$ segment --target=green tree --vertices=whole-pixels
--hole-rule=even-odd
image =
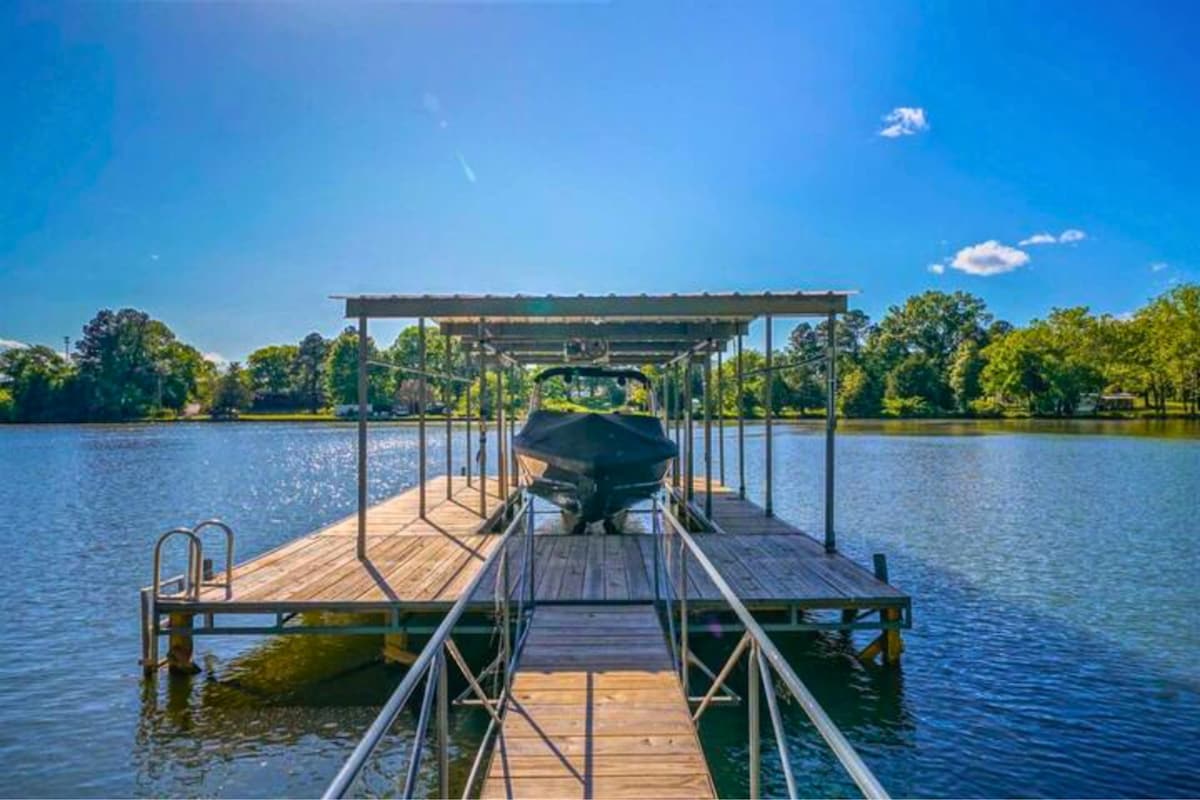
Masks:
[[[227,415],[248,408],[253,401],[252,378],[241,366],[238,362],[232,362],[217,381],[212,402],[211,410],[214,415]]]
[[[986,362],[981,355],[981,348],[975,339],[966,339],[959,346],[950,367],[949,384],[959,411],[966,412],[970,410],[972,402],[979,398],[982,392],[981,375]]]
[[[203,367],[203,359],[196,349],[178,342],[168,327],[141,311],[127,308],[119,311],[102,310],[84,327],[83,336],[77,344],[76,359],[87,407],[87,414],[91,419],[116,420],[142,417],[157,407],[181,409],[195,390],[196,382]]]
[[[883,392],[878,378],[874,376],[863,366],[855,365],[842,374],[839,383],[837,399],[839,413],[847,417],[876,417],[881,411]]]
[[[291,397],[296,393],[296,377],[294,372],[299,354],[299,347],[295,345],[269,345],[256,350],[249,355],[247,364],[255,393],[261,395],[269,395]]]
[[[326,393],[333,404],[356,404],[358,400],[357,378],[358,372],[358,334],[355,328],[347,327],[330,345],[324,364]],[[374,405],[391,403],[394,376],[384,367],[368,366],[368,402]],[[372,337],[367,336],[368,360],[380,361],[380,355]]]
[[[45,422],[71,419],[77,417],[77,409],[71,407],[71,386],[75,378],[74,366],[53,349],[41,346],[8,349],[0,353],[0,375],[6,379],[2,384],[8,398],[7,417],[16,422]]]
[[[318,333],[314,332],[307,335],[298,345],[293,371],[300,400],[314,415],[325,402],[325,391],[326,379],[325,366],[330,344]]]
[[[901,401],[917,398],[923,401],[932,409],[943,407],[946,388],[939,371],[928,355],[921,352],[915,352],[908,355],[888,373],[886,383],[886,399]]]

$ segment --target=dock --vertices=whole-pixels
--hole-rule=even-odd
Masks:
[[[712,798],[716,796],[707,763],[657,617],[651,604],[628,606],[539,607],[532,616],[529,633],[512,679],[510,699],[480,796],[484,798]]]
[[[425,751],[436,755],[437,797],[715,797],[715,790],[697,723],[714,704],[745,704],[749,797],[760,795],[763,731],[770,729],[790,798],[799,796],[777,694],[786,691],[866,798],[887,798],[884,788],[770,639],[773,634],[834,630],[864,663],[894,668],[903,653],[902,631],[912,626],[912,598],[891,583],[884,554],[875,554],[869,569],[838,550],[834,510],[836,413],[826,404],[823,530],[812,535],[774,513],[775,481],[772,450],[773,402],[764,390],[764,492],[749,498],[745,488],[746,443],[741,416],[727,460],[723,392],[745,397],[745,377],[794,367],[773,362],[772,321],[777,316],[824,317],[826,396],[836,396],[836,317],[848,309],[848,292],[797,293],[538,297],[391,295],[346,297],[346,316],[358,322],[357,512],[235,564],[236,531],[217,519],[164,532],[154,550],[153,584],[142,590],[142,665],[147,674],[194,672],[193,643],[203,636],[383,634],[383,658],[408,666],[404,676],[327,789],[325,798],[346,797],[401,715],[415,710],[417,720],[398,794],[415,796]],[[569,532],[559,511],[529,491],[512,449],[516,426],[505,388],[526,365],[580,359],[593,363],[658,366],[656,385],[645,385],[650,408],[678,450],[661,482],[651,480],[616,532]],[[465,465],[453,464],[453,424],[437,425],[446,461],[429,470],[424,399],[417,403],[417,485],[375,504],[368,503],[368,370],[395,369],[415,377],[418,398],[453,397],[449,387],[466,384]],[[368,319],[413,317],[419,321],[416,366],[369,359]],[[451,711],[486,714],[487,727],[466,778],[450,771]],[[744,373],[741,341],[755,319],[765,320],[765,364]],[[434,320],[445,343],[443,365],[427,361],[425,320]],[[183,574],[162,576],[162,552],[183,546]],[[471,664],[455,641],[476,635],[485,660]],[[731,348],[735,357],[732,388],[721,358]],[[698,637],[710,637],[703,659],[692,646]],[[408,644],[413,634],[429,637],[419,651]]]
[[[472,595],[469,611],[490,612],[495,598],[496,569],[483,569],[498,540],[494,532],[514,498],[498,496],[496,479],[490,480],[488,516],[480,516],[478,483],[454,475],[448,500],[440,483],[429,494],[426,518],[419,517],[416,486],[368,508],[367,558],[358,559],[355,548],[356,516],[346,517],[234,566],[228,594],[224,570],[203,581],[197,596],[165,595],[157,599],[158,612],[214,615],[289,614],[314,611],[356,613],[432,614],[449,609],[481,570],[487,572]],[[765,517],[761,508],[716,482],[713,491],[714,522],[720,532],[694,533],[695,540],[749,609],[793,611],[798,617],[787,626],[795,630],[813,629],[800,617],[805,611],[892,609],[906,618],[911,612],[911,598],[840,553],[828,553],[817,540],[782,519]],[[539,501],[534,530],[535,596],[544,604],[650,603],[656,601],[654,540],[637,514],[631,514],[630,534],[566,536],[556,511]],[[688,574],[688,594],[694,611],[723,606],[723,596],[707,575],[697,570]],[[402,632],[406,624],[381,622],[374,626],[355,624],[352,633]],[[278,633],[303,633],[303,626],[280,626]],[[223,635],[237,632],[236,626],[220,625],[213,630]],[[209,635],[203,627],[195,627],[189,635]]]

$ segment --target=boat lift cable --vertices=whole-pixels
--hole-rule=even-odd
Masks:
[[[369,359],[366,363],[371,366],[380,367],[404,372],[437,380],[449,381],[466,384],[473,384],[476,379],[463,377],[437,372],[419,369],[383,361]]]
[[[743,378],[759,374],[770,372],[775,372],[801,368],[812,365],[821,364],[827,360],[827,356],[823,354],[806,360],[796,361],[784,362],[767,367],[763,367],[743,372]]]

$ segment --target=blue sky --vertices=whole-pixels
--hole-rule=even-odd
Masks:
[[[352,292],[638,292],[851,288],[863,291],[854,303],[874,316],[911,293],[931,287],[977,291],[1000,316],[1020,323],[1057,305],[1084,304],[1118,314],[1199,271],[1200,7],[1187,3],[753,3],[722,4],[466,5],[5,4],[0,19],[0,339],[60,344],[101,307],[143,307],[202,349],[239,359],[258,345],[340,329],[340,306],[327,295]],[[1042,233],[1056,241],[1019,245]]]

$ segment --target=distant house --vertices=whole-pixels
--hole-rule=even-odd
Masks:
[[[358,412],[358,404],[339,404],[334,407],[334,415],[339,418],[357,418]],[[367,408],[368,415],[372,414],[374,409],[372,405],[368,403]]]
[[[1137,397],[1131,393],[1123,392],[1115,392],[1117,393],[1103,394],[1098,399],[1097,410],[1125,411],[1134,410]]]

